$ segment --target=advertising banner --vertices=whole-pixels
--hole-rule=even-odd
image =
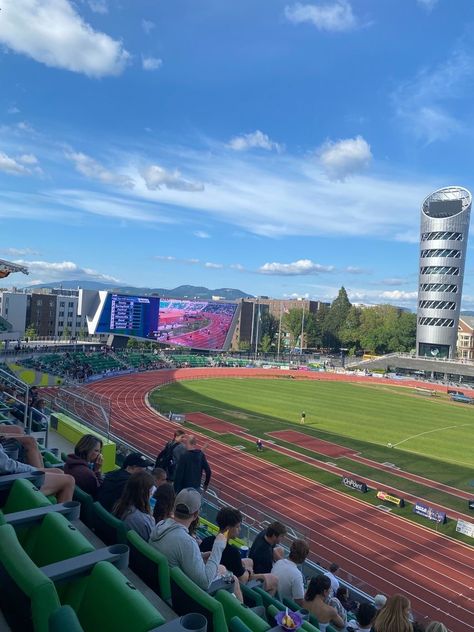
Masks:
[[[456,531],[463,534],[468,536],[474,538],[474,524],[460,519],[457,522]]]
[[[362,493],[364,493],[368,492],[368,486],[363,482],[353,479],[354,478],[344,476],[341,481],[343,485],[344,485],[349,488],[353,489]]]
[[[376,495],[378,499],[391,503],[399,507],[403,508],[405,505],[405,503],[403,499],[393,495],[391,495],[386,492],[382,491],[378,491]]]
[[[445,512],[439,511],[433,508],[418,502],[413,506],[413,512],[428,519],[442,524],[446,523],[447,517]]]

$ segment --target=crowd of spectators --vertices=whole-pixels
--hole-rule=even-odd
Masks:
[[[4,425],[0,430],[0,475],[42,470],[44,474],[43,493],[56,496],[58,502],[71,501],[75,484],[96,499],[110,512],[167,558],[170,567],[178,567],[199,587],[211,593],[225,583],[239,601],[243,601],[241,585],[259,585],[273,597],[291,600],[317,618],[321,632],[325,632],[329,625],[343,632],[448,632],[441,622],[431,622],[426,627],[414,621],[409,600],[405,595],[376,595],[372,603],[359,603],[352,598],[348,587],[337,576],[340,567],[333,562],[326,572],[306,579],[301,568],[310,552],[309,542],[300,538],[292,539],[287,556],[282,544],[288,534],[286,526],[280,521],[271,522],[254,539],[250,549],[238,545],[243,517],[240,511],[231,507],[222,507],[216,515],[217,532],[201,539],[198,534],[202,495],[210,481],[211,473],[204,451],[197,447],[195,438],[178,429],[154,463],[139,452],[128,454],[120,468],[102,475],[102,441],[90,433],[82,437],[66,460],[63,471],[55,468],[45,468],[36,438],[26,435],[18,425]],[[8,389],[3,388],[2,398],[9,397]]]

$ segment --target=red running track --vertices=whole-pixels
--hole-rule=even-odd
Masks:
[[[298,475],[287,471],[211,439],[207,453],[213,472],[213,479],[222,494],[246,504],[256,503],[277,516],[284,516],[301,526],[310,542],[313,560],[319,556],[336,561],[348,573],[385,594],[404,593],[411,599],[414,612],[433,620],[442,620],[452,632],[472,632],[474,628],[474,550],[468,546],[392,515]],[[154,387],[173,380],[223,376],[257,377],[258,370],[181,369],[145,373],[113,378],[88,387],[111,398],[113,408],[111,431],[150,455],[156,455],[175,426],[152,412],[145,403],[145,396]],[[270,371],[263,371],[260,377],[270,377]]]

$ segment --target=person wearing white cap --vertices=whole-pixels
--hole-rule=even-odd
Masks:
[[[201,505],[201,494],[194,488],[184,488],[176,497],[174,507],[174,518],[169,518],[158,523],[151,533],[149,543],[160,552],[166,556],[171,567],[178,567],[202,589],[207,590],[213,581],[220,576],[220,564],[222,553],[227,544],[227,537],[223,534],[217,534],[211,552],[206,562],[204,562],[197,541],[189,534],[189,528],[193,521],[198,518]]]
[[[377,594],[374,598],[374,605],[377,611],[381,610],[385,605],[387,600],[386,596],[382,594]]]

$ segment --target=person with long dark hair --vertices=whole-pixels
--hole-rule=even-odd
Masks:
[[[103,446],[102,440],[91,434],[86,434],[79,440],[74,449],[74,454],[68,454],[64,468],[64,472],[73,476],[76,484],[80,489],[89,494],[96,500],[98,491],[102,483],[102,475],[101,471],[103,460],[101,451]]]
[[[334,607],[327,604],[326,601],[330,595],[331,587],[331,581],[329,577],[325,575],[320,575],[312,577],[308,585],[304,598],[304,607],[318,619],[320,632],[326,632],[327,626],[331,623],[340,628],[344,628],[344,621],[339,615]]]
[[[155,525],[155,521],[151,513],[150,502],[150,497],[154,483],[154,478],[149,471],[145,470],[132,474],[127,482],[123,491],[122,495],[113,508],[113,514],[124,522],[127,527],[136,531],[144,540],[148,541],[151,532]]]
[[[156,523],[171,517],[173,510],[176,495],[174,489],[173,483],[164,483],[157,487],[153,495],[153,499],[155,503],[153,511],[153,516]]]

